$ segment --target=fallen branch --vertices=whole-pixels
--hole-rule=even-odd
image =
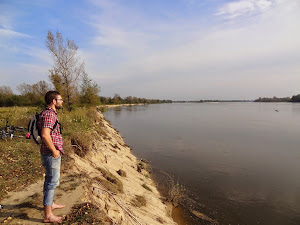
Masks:
[[[98,192],[97,188],[98,189],[99,189],[106,192],[107,193],[112,197],[119,206],[123,209],[125,213],[129,215],[129,217],[133,219],[133,221],[140,225],[142,225],[141,221],[140,223],[139,221],[136,217],[133,212],[132,212],[128,209],[119,201],[114,197],[115,193],[108,191],[101,183],[97,182],[95,182],[103,188],[99,188],[93,187],[93,191],[94,190]]]

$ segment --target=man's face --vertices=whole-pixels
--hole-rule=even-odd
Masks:
[[[62,95],[57,95],[56,99],[55,100],[55,108],[57,109],[61,109],[62,108],[63,100],[61,96]]]

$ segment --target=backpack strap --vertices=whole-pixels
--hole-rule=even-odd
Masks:
[[[52,129],[50,130],[53,131],[56,127],[58,123],[59,123],[57,119]]]

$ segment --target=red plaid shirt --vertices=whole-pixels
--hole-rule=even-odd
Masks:
[[[62,136],[60,130],[60,125],[58,122],[57,124],[54,130],[53,128],[55,124],[57,120],[58,121],[57,112],[51,108],[49,107],[47,107],[40,115],[38,122],[38,126],[41,131],[43,127],[44,128],[49,128],[51,129],[50,134],[51,137],[54,145],[56,148],[58,150],[62,153],[60,154],[64,154]],[[51,153],[50,149],[48,148],[44,142],[42,142],[40,150],[41,154],[46,154]]]

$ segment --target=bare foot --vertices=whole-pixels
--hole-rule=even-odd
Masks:
[[[65,205],[56,204],[53,202],[52,206],[52,210],[56,209],[60,209],[65,207]]]
[[[55,223],[53,222],[61,223],[63,219],[63,217],[59,217],[52,214],[52,215],[47,218],[45,218],[43,219],[43,223]]]

